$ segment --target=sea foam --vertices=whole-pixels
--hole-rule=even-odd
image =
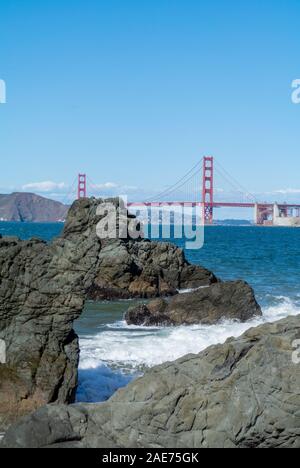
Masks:
[[[277,305],[265,308],[262,317],[258,317],[245,323],[225,320],[213,326],[198,325],[173,327],[143,327],[129,326],[122,321],[111,324],[99,334],[81,337],[80,342],[81,354],[79,370],[80,383],[76,400],[93,402],[106,400],[119,388],[126,385],[133,379],[140,375],[148,368],[167,361],[171,361],[190,353],[198,353],[211,345],[224,342],[230,337],[238,337],[248,329],[264,323],[276,321],[290,315],[300,314],[300,307],[294,304],[291,299],[284,297],[277,297]]]

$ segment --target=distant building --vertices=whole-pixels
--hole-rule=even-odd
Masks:
[[[287,212],[284,211],[279,209],[279,207],[277,203],[274,204],[273,213],[273,225],[276,226],[296,227],[300,227],[300,219],[299,212],[297,216],[288,216]]]

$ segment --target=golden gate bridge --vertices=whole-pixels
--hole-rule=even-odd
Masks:
[[[254,195],[249,192],[230,176],[222,166],[217,162],[213,156],[205,156],[189,171],[174,184],[163,191],[156,194],[151,198],[147,198],[143,201],[129,201],[126,206],[138,209],[143,207],[150,208],[160,208],[173,206],[196,207],[201,207],[204,224],[209,225],[213,224],[214,220],[215,210],[222,208],[250,208],[254,210],[254,222],[258,225],[279,225],[283,226],[300,225],[300,204],[259,202]],[[82,173],[78,175],[77,188],[77,199],[88,197],[88,192],[95,193],[97,185],[90,181],[86,174]],[[224,187],[224,179],[231,187],[231,191],[228,192],[226,198],[231,195],[235,200],[220,200],[221,196],[227,192],[224,189],[218,187],[216,183],[217,176],[222,177]],[[237,198],[243,199],[237,202]],[[179,193],[181,199],[179,202]]]

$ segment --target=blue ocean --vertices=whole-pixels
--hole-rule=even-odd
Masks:
[[[257,298],[263,309],[263,317],[244,324],[226,321],[214,326],[153,327],[149,328],[127,326],[123,320],[123,314],[133,301],[98,302],[88,302],[80,319],[74,324],[80,339],[81,352],[77,400],[92,402],[102,401],[110,397],[117,389],[143,373],[149,367],[178,358],[188,353],[197,353],[210,345],[224,342],[229,336],[238,336],[248,329],[261,323],[278,320],[288,315],[300,314],[300,229],[227,226],[212,226],[205,229],[205,246],[199,250],[186,250],[186,256],[190,262],[203,265],[212,271],[223,280],[242,278],[249,282],[255,291]],[[20,237],[24,239],[39,237],[49,241],[61,232],[63,224],[10,223],[0,222],[0,234]],[[174,240],[180,247],[184,248],[184,240]]]

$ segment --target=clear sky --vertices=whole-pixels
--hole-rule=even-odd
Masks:
[[[98,184],[108,191],[115,186],[122,192],[144,192],[163,189],[177,180],[205,154],[213,154],[231,174],[252,192],[265,193],[290,192],[294,198],[300,199],[300,158],[299,143],[300,107],[291,102],[291,82],[300,77],[300,0],[76,0],[0,0],[0,79],[5,80],[7,88],[7,103],[0,106],[0,152],[1,156],[0,191],[5,192],[18,189],[33,190],[54,196],[65,192],[80,170],[85,172]]]

